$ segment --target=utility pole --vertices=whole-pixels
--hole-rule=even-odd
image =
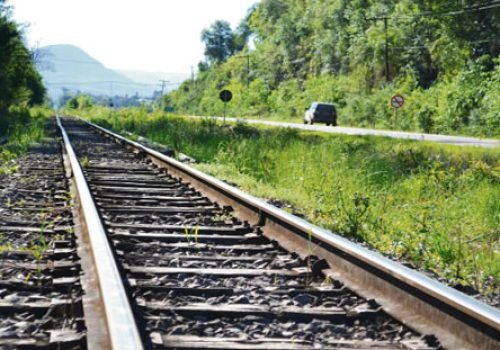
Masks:
[[[114,108],[113,95],[113,81],[109,81],[110,95],[109,102],[109,106],[112,108]]]
[[[169,81],[165,80],[159,80],[159,81],[161,84],[161,96],[163,96],[164,90],[166,83],[169,83]]]
[[[389,64],[388,59],[388,34],[387,36],[388,28],[388,18],[389,17],[385,16],[383,17],[384,23],[384,34],[385,38],[384,55],[385,67],[385,71],[386,81],[389,82],[390,80]]]
[[[160,108],[163,112],[163,98],[164,90],[166,83],[170,82],[162,79],[158,81],[161,83],[161,87],[160,104]]]
[[[250,54],[248,53],[244,55],[235,56],[237,57],[235,58],[246,58],[247,62],[246,61],[247,65],[246,83],[247,93],[247,97],[249,96],[250,86]]]
[[[376,21],[379,20],[383,20],[384,22],[384,42],[385,40],[384,47],[384,68],[385,66],[384,72],[386,80],[386,82],[390,82],[389,58],[388,47],[389,46],[388,39],[388,21],[390,18],[386,13],[382,16],[367,18],[365,19],[368,20],[372,20]]]
[[[247,96],[249,95],[250,85],[250,55],[248,52],[246,56],[247,58]]]
[[[194,66],[191,66],[191,77],[190,90],[192,95],[194,89],[196,89],[195,75],[194,72]]]

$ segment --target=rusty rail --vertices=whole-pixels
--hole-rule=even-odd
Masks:
[[[143,345],[125,289],[102,223],[98,213],[80,165],[77,159],[67,134],[58,116],[57,123],[63,137],[64,145],[69,161],[76,190],[76,194],[83,226],[88,241],[91,248],[93,263],[97,277],[99,292],[99,300],[104,312],[106,330],[102,330],[108,338],[102,346],[106,348],[119,349],[143,349]]]

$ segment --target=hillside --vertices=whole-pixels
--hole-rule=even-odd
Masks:
[[[54,45],[41,48],[42,55],[41,64],[39,64],[39,69],[42,75],[48,91],[49,96],[55,101],[63,94],[63,89],[67,89],[70,93],[80,91],[99,95],[123,95],[127,94],[131,95],[136,93],[145,94],[146,90],[141,86],[135,85],[134,81],[115,71],[107,68],[98,61],[76,46],[70,45]]]
[[[131,96],[137,94],[143,97],[151,97],[155,92],[160,90],[160,79],[168,80],[176,83],[185,79],[186,75],[160,72],[146,72],[138,70],[114,70],[106,67],[100,62],[78,47],[71,45],[53,45],[40,48],[41,57],[38,67],[42,75],[49,94],[53,101],[57,101],[65,89],[70,93],[81,92],[95,95],[118,96]],[[169,91],[173,85],[166,85],[164,91]]]
[[[221,115],[224,107],[217,99],[220,90],[225,88],[233,91],[233,101],[227,106],[231,116],[270,117],[300,121],[304,110],[312,101],[329,101],[337,104],[340,125],[364,126],[429,132],[493,136],[500,137],[500,40],[500,3],[489,1],[399,1],[334,0],[325,2],[313,0],[263,0],[252,9],[243,23],[233,31],[222,23],[215,23],[203,33],[206,60],[200,64],[196,81],[187,81],[177,90],[166,97],[168,103],[174,105],[177,111],[202,115]],[[396,117],[388,102],[393,94],[402,94],[407,101]],[[248,43],[250,38],[255,45],[254,50]]]

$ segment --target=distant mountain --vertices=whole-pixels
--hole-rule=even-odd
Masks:
[[[70,93],[81,92],[97,95],[116,96],[131,96],[137,94],[143,97],[151,97],[155,92],[160,90],[160,79],[168,80],[174,82],[185,79],[186,75],[133,71],[117,71],[106,67],[77,46],[69,45],[53,45],[40,48],[41,56],[37,65],[48,90],[49,95],[53,101],[57,102],[65,89]],[[166,85],[164,91],[168,91],[171,85]]]

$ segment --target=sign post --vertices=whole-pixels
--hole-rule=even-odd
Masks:
[[[399,94],[393,95],[390,101],[391,105],[394,109],[394,123],[393,128],[396,129],[397,123],[397,110],[403,106],[405,101],[403,96]]]
[[[225,125],[226,112],[226,108],[227,102],[228,102],[232,99],[232,95],[231,91],[227,90],[222,90],[219,95],[219,97],[224,103],[224,109],[223,124]]]

